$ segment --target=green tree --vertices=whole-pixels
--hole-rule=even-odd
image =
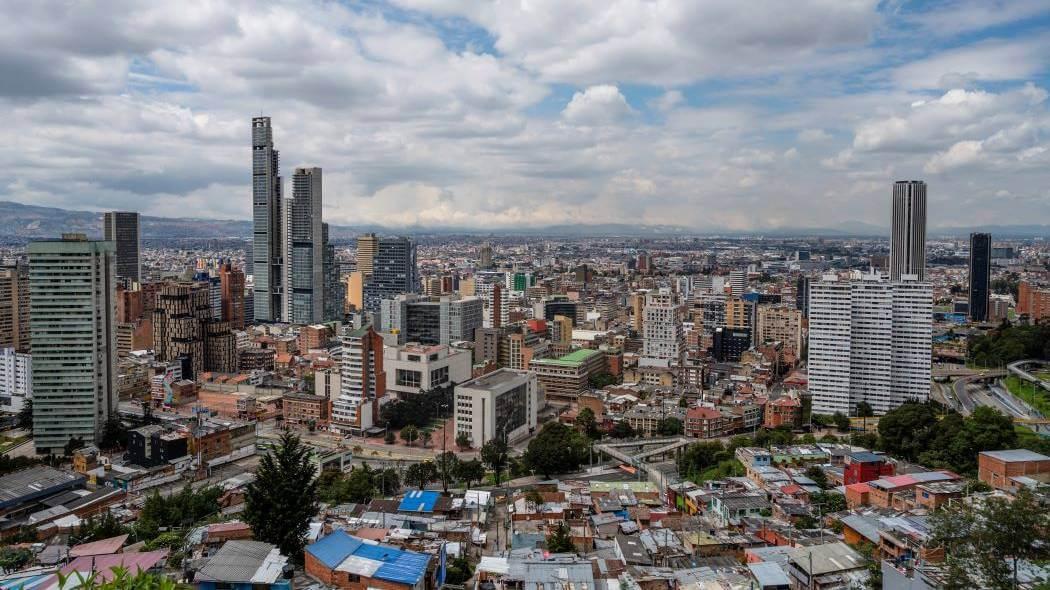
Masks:
[[[908,402],[882,416],[878,424],[879,446],[889,454],[915,462],[920,454],[928,449],[935,433],[934,429],[938,419],[936,411],[933,405],[925,403]]]
[[[453,451],[447,451],[438,455],[436,459],[436,463],[439,479],[441,481],[443,492],[448,493],[449,484],[454,481],[458,472],[459,460]]]
[[[795,528],[799,530],[811,530],[819,527],[819,523],[816,518],[808,514],[804,514],[796,518],[794,525]]]
[[[57,573],[57,587],[62,588],[76,588],[82,590],[181,590],[188,587],[178,583],[172,578],[166,575],[149,573],[139,570],[135,573],[131,573],[127,568],[117,567],[112,569],[112,577],[104,582],[99,576],[99,571],[93,571],[88,574],[73,572],[69,574]]]
[[[445,581],[446,584],[455,586],[464,585],[473,575],[473,568],[468,560],[465,556],[461,556],[450,559],[448,563]]]
[[[67,442],[63,450],[65,457],[72,457],[75,451],[79,450],[85,446],[84,440],[78,436],[73,436]]]
[[[34,457],[17,456],[13,458],[6,454],[0,456],[0,475],[4,475],[16,471],[39,464],[41,461]]]
[[[620,439],[625,438],[634,438],[637,434],[628,422],[622,420],[615,423],[609,433],[611,437]]]
[[[24,400],[23,405],[17,416],[17,426],[31,434],[33,431],[33,400],[30,398]]]
[[[404,427],[400,432],[400,438],[404,441],[410,446],[412,446],[415,440],[418,440],[419,432],[416,426],[410,424]]]
[[[580,410],[573,424],[584,433],[588,437],[593,440],[600,438],[600,434],[594,412],[589,408],[584,407]]]
[[[71,537],[72,544],[80,544],[115,537],[124,534],[128,530],[110,511],[105,511],[99,515],[93,515],[82,521],[77,530],[76,534]]]
[[[869,403],[865,401],[860,401],[856,406],[856,417],[872,417],[875,415],[872,407]]]
[[[687,447],[678,459],[678,471],[685,477],[695,476],[712,467],[724,459],[723,455],[726,451],[725,447],[719,440],[697,442]]]
[[[668,417],[661,420],[658,425],[657,431],[660,436],[670,436],[681,435],[684,431],[682,421],[675,417]]]
[[[500,482],[500,476],[508,461],[508,448],[506,443],[501,438],[497,437],[490,440],[482,446],[480,455],[483,462],[494,472],[495,480],[495,484],[498,486]]]
[[[100,445],[104,449],[112,449],[123,448],[126,443],[128,435],[128,429],[118,417],[112,416],[104,423]]]
[[[547,550],[551,553],[575,553],[576,549],[571,536],[571,531],[565,522],[559,522],[552,530],[546,539]]]
[[[218,512],[220,508],[218,501],[223,491],[214,485],[195,490],[187,484],[179,492],[163,497],[156,491],[147,496],[138,518],[134,524],[137,537],[143,539],[155,537],[159,534],[161,528],[184,528],[189,527]]]
[[[609,385],[615,384],[618,382],[617,378],[609,373],[605,372],[600,374],[592,375],[589,379],[589,385],[594,389],[601,389]]]
[[[541,473],[549,480],[554,474],[567,473],[577,470],[586,458],[588,447],[588,441],[581,433],[559,422],[547,422],[535,438],[530,441],[524,456],[526,463],[535,471]]]
[[[483,463],[476,459],[468,461],[460,461],[457,467],[456,478],[463,482],[465,487],[469,489],[474,483],[479,482],[484,479],[485,473],[485,467]]]
[[[0,547],[0,570],[7,573],[21,570],[33,562],[34,556],[33,552],[26,548],[17,548],[9,545]]]
[[[282,553],[295,559],[301,559],[311,518],[317,513],[317,479],[309,448],[303,445],[299,437],[290,433],[284,433],[275,449],[262,458],[256,471],[256,480],[247,487],[244,516],[246,521],[252,528],[255,539],[276,545]]]
[[[413,486],[420,490],[424,489],[432,482],[438,478],[438,470],[434,463],[430,461],[413,463],[406,471],[404,478],[406,485]]]
[[[805,476],[813,480],[822,490],[827,488],[827,477],[824,471],[818,466],[813,465],[809,467],[805,472]]]
[[[469,449],[472,445],[470,434],[466,432],[461,432],[457,434],[455,441],[456,445],[462,450]]]
[[[840,432],[848,432],[850,429],[850,421],[848,417],[844,414],[840,412],[835,412],[832,417],[835,425]]]
[[[847,506],[845,497],[841,494],[830,492],[821,492],[813,495],[810,500],[811,505],[820,505],[821,513],[828,514],[845,510]]]
[[[373,471],[373,482],[382,496],[391,496],[400,492],[401,486],[400,476],[397,470],[391,467],[380,470]]]
[[[432,435],[431,431],[427,430],[420,431],[420,439],[423,447],[426,448],[430,443],[432,439]]]
[[[396,436],[394,432],[388,430],[384,436],[384,440],[385,444],[390,445],[395,444]]]

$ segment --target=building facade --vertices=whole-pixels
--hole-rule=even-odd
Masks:
[[[0,348],[0,410],[11,413],[17,413],[22,410],[25,401],[32,398],[32,368],[30,354],[18,352],[13,348]]]
[[[774,305],[772,306],[759,306],[757,313],[757,342],[761,344],[773,342],[781,342],[786,350],[791,350],[796,357],[802,350],[802,312],[785,305]]]
[[[971,321],[978,322],[988,321],[989,316],[991,269],[991,256],[992,244],[991,235],[987,233],[971,233],[970,238],[968,309]]]
[[[341,382],[339,397],[333,400],[332,417],[332,428],[341,433],[359,433],[371,427],[378,416],[379,400],[386,394],[386,373],[384,367],[384,353],[382,337],[369,326],[346,331],[342,339],[343,350],[339,374]]]
[[[233,267],[231,263],[227,261],[220,265],[219,274],[221,289],[222,320],[228,322],[232,330],[243,330],[245,325],[245,276],[244,272]]]
[[[675,300],[675,295],[669,293],[647,293],[644,310],[643,333],[643,358],[653,361],[662,361],[674,365],[680,364],[684,353],[685,341],[680,308]]]
[[[403,293],[414,293],[418,291],[417,263],[416,244],[412,239],[403,238],[384,238],[378,239],[372,265],[372,272],[364,287],[364,310],[374,313],[379,313],[382,301]]]
[[[29,317],[30,305],[29,270],[25,264],[16,264],[0,268],[0,348],[12,348],[20,352],[28,352],[30,343]]]
[[[809,388],[813,398],[813,412],[830,414],[836,412],[854,416],[858,402],[867,401],[877,413],[884,413],[908,401],[927,401],[930,392],[932,335],[932,289],[929,283],[917,281],[884,281],[877,275],[867,275],[844,281],[829,275],[811,286],[809,345]]]
[[[322,321],[324,313],[324,278],[323,269],[324,247],[322,224],[322,169],[317,167],[295,169],[292,179],[292,197],[284,203],[286,218],[285,222],[286,240],[284,245],[286,254],[285,262],[284,319],[290,323],[307,324]]]
[[[499,437],[510,443],[520,440],[536,429],[539,410],[543,403],[542,394],[534,372],[500,369],[457,386],[455,390],[455,422],[457,436],[464,433],[470,438],[472,446],[479,448],[490,440]]]
[[[590,390],[590,378],[608,371],[604,352],[590,349],[580,349],[556,359],[533,359],[528,368],[533,371],[543,388],[546,399],[567,402],[575,402],[579,396]]]
[[[32,385],[34,404],[34,435],[37,453],[61,453],[68,442],[75,437],[87,444],[97,444],[104,424],[116,411],[117,369],[115,284],[115,256],[113,242],[88,241],[82,234],[66,234],[61,240],[37,241],[29,244],[30,276],[30,330],[32,342]]]
[[[453,349],[445,345],[429,345],[410,344],[397,347],[385,347],[384,352],[384,369],[390,377],[386,390],[402,397],[442,387],[465,382],[471,378],[472,370],[472,355],[468,350]]]

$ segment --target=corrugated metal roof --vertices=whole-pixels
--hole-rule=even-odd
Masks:
[[[276,549],[272,544],[256,541],[236,540],[226,542],[207,562],[197,574],[196,580],[228,582],[259,582],[257,574],[264,574],[268,576],[274,572],[274,557],[270,554]],[[275,576],[267,583],[272,583],[280,573],[281,568],[277,567]],[[278,561],[283,560],[281,567],[288,561],[280,555]]]
[[[97,573],[97,581],[102,582],[110,581],[114,575],[113,568],[123,568],[131,572],[142,571],[147,571],[155,567],[165,559],[170,552],[166,549],[156,551],[137,553],[127,553],[108,555],[87,556],[79,557],[60,569],[65,576],[77,571],[86,576],[93,571]]]
[[[84,556],[108,555],[117,553],[123,546],[129,536],[128,533],[114,537],[77,545],[71,548],[69,554],[73,558]]]
[[[308,552],[329,568],[398,583],[413,585],[417,584],[424,574],[431,558],[429,554],[406,551],[387,545],[368,543],[352,536],[341,530],[337,530],[306,548]]]
[[[748,563],[748,567],[760,587],[770,587],[787,586],[792,582],[783,569],[778,563],[772,562]]]
[[[306,547],[306,551],[323,563],[327,568],[334,569],[357,549],[364,541],[354,537],[342,530],[336,530],[316,542]]]
[[[399,511],[416,512],[425,512],[423,513],[433,512],[435,504],[440,496],[439,492],[435,491],[416,490],[407,493],[402,500],[398,508]]]
[[[1033,461],[1050,460],[1050,457],[1041,454],[1036,452],[1025,449],[1016,449],[1012,450],[988,451],[979,453],[995,459],[1007,462],[1028,461]]]

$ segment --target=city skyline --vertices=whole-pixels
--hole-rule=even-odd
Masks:
[[[882,226],[889,215],[882,187],[897,178],[924,178],[930,185],[930,228],[1050,218],[1046,176],[1047,75],[1049,7],[1037,2],[1013,2],[994,11],[978,4],[800,3],[789,21],[771,19],[775,10],[731,12],[715,2],[689,7],[625,3],[561,14],[558,6],[533,6],[533,19],[511,7],[440,6],[408,1],[362,5],[277,3],[260,10],[240,10],[236,3],[204,9],[191,3],[168,15],[165,7],[129,4],[109,35],[75,35],[95,41],[59,44],[55,38],[105,25],[102,15],[36,9],[12,15],[9,55],[15,72],[32,72],[0,95],[21,116],[8,130],[12,152],[1,199],[40,205],[225,219],[250,219],[250,182],[244,173],[244,119],[270,115],[289,171],[303,165],[325,167],[325,219],[334,225],[514,228],[557,224],[630,223],[685,225],[698,231],[833,226],[853,220]],[[284,31],[310,31],[310,44],[286,43]],[[44,54],[56,67],[31,67]],[[574,32],[584,23],[599,23],[586,34]]]

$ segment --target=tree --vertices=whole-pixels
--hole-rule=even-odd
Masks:
[[[717,464],[720,458],[720,454],[725,452],[725,448],[720,441],[715,440],[695,443],[687,447],[678,460],[678,470],[684,477],[698,474]]]
[[[880,447],[888,453],[912,461],[916,461],[920,453],[929,448],[929,443],[933,436],[933,428],[937,421],[937,415],[933,406],[925,403],[907,402],[882,416],[878,426]]]
[[[848,432],[850,429],[850,421],[848,417],[844,414],[840,412],[835,412],[832,417],[835,425],[840,432]]]
[[[482,460],[494,473],[496,487],[500,482],[500,475],[507,463],[508,455],[508,448],[506,442],[498,437],[490,440],[482,446],[480,455]]]
[[[115,567],[109,580],[104,581],[99,577],[99,571],[93,571],[89,573],[73,572],[67,575],[60,572],[56,572],[58,588],[78,588],[78,590],[140,590],[144,589],[161,590],[177,590],[184,587],[167,575],[150,573],[139,570],[132,574],[128,568]]]
[[[458,470],[459,460],[453,451],[447,451],[437,456],[436,460],[437,468],[442,487],[444,493],[448,493],[449,484],[455,479]]]
[[[432,435],[431,431],[427,430],[423,430],[420,434],[420,439],[424,448],[426,448],[430,443],[432,439]]]
[[[819,466],[810,466],[805,472],[805,476],[813,480],[822,490],[827,488],[827,477],[824,471]]]
[[[555,474],[565,473],[577,470],[584,461],[587,453],[589,443],[583,435],[574,429],[556,421],[546,423],[535,438],[530,441],[524,456],[526,463],[535,471],[541,473],[548,479]]]
[[[84,440],[78,436],[73,436],[67,442],[63,450],[65,457],[72,457],[75,451],[80,449],[85,446]]]
[[[468,461],[460,461],[457,466],[456,477],[464,483],[465,488],[470,488],[474,482],[479,482],[485,477],[485,467],[483,463],[476,459]]]
[[[617,378],[609,373],[605,372],[600,374],[592,375],[589,379],[589,385],[594,389],[601,389],[609,385],[617,384]]]
[[[659,435],[664,436],[670,436],[681,435],[684,431],[682,421],[675,417],[668,417],[663,419],[659,422],[657,430]]]
[[[128,429],[118,417],[112,416],[104,423],[100,445],[104,449],[111,449],[122,448],[126,443],[128,435]]]
[[[472,442],[469,433],[465,432],[461,432],[457,434],[455,441],[456,445],[462,450],[468,449],[472,446]]]
[[[33,431],[33,400],[30,398],[24,400],[23,405],[17,416],[17,426],[31,434]]]
[[[0,456],[0,475],[4,475],[16,471],[39,464],[40,460],[34,457],[17,456],[13,458],[6,454]]]
[[[411,447],[413,443],[418,437],[419,433],[418,428],[413,425],[408,425],[403,428],[400,432],[400,438],[404,441]]]
[[[33,552],[26,548],[17,548],[9,545],[0,547],[0,570],[7,573],[21,570],[33,562],[34,556]]]
[[[622,420],[615,423],[609,433],[611,437],[620,439],[625,438],[632,438],[636,436],[636,432],[628,422]]]
[[[845,497],[841,494],[828,492],[821,492],[813,495],[810,499],[811,505],[819,505],[823,514],[827,514],[846,510],[847,506]]]
[[[589,408],[584,407],[580,410],[573,424],[592,440],[600,438],[600,434],[594,412]]]
[[[437,468],[433,462],[428,461],[411,464],[406,471],[404,479],[406,484],[412,486],[416,487],[420,490],[425,489],[430,483],[438,478]]]
[[[178,527],[182,528],[191,526],[214,514],[218,513],[220,509],[218,501],[223,491],[214,485],[195,490],[187,484],[179,492],[163,497],[156,491],[146,497],[143,508],[134,524],[137,537],[142,539],[156,537],[162,528]]]
[[[311,459],[311,452],[296,435],[284,432],[278,445],[262,458],[256,471],[256,480],[247,487],[244,516],[247,523],[251,526],[255,539],[276,545],[282,553],[295,559],[301,558],[311,518],[317,513],[317,479]]]
[[[559,522],[552,530],[550,535],[547,536],[546,541],[547,550],[551,553],[575,553],[576,549],[571,536],[571,531],[565,522]]]
[[[799,530],[811,530],[819,527],[819,523],[816,518],[807,514],[803,514],[797,518],[794,524],[795,528]]]
[[[401,484],[400,477],[398,471],[391,467],[373,472],[373,482],[376,486],[381,496],[389,496],[394,495],[400,492]]]
[[[97,516],[90,516],[81,523],[77,530],[76,534],[71,537],[72,544],[80,544],[115,537],[128,532],[126,527],[109,511],[106,511]]]
[[[396,437],[394,432],[388,430],[384,437],[384,441],[386,445],[391,445],[395,443]]]
[[[872,417],[875,415],[872,407],[869,403],[865,401],[860,401],[856,406],[856,417]]]
[[[445,580],[445,584],[449,585],[458,586],[462,585],[472,577],[473,573],[473,569],[466,557],[460,556],[449,560]]]

